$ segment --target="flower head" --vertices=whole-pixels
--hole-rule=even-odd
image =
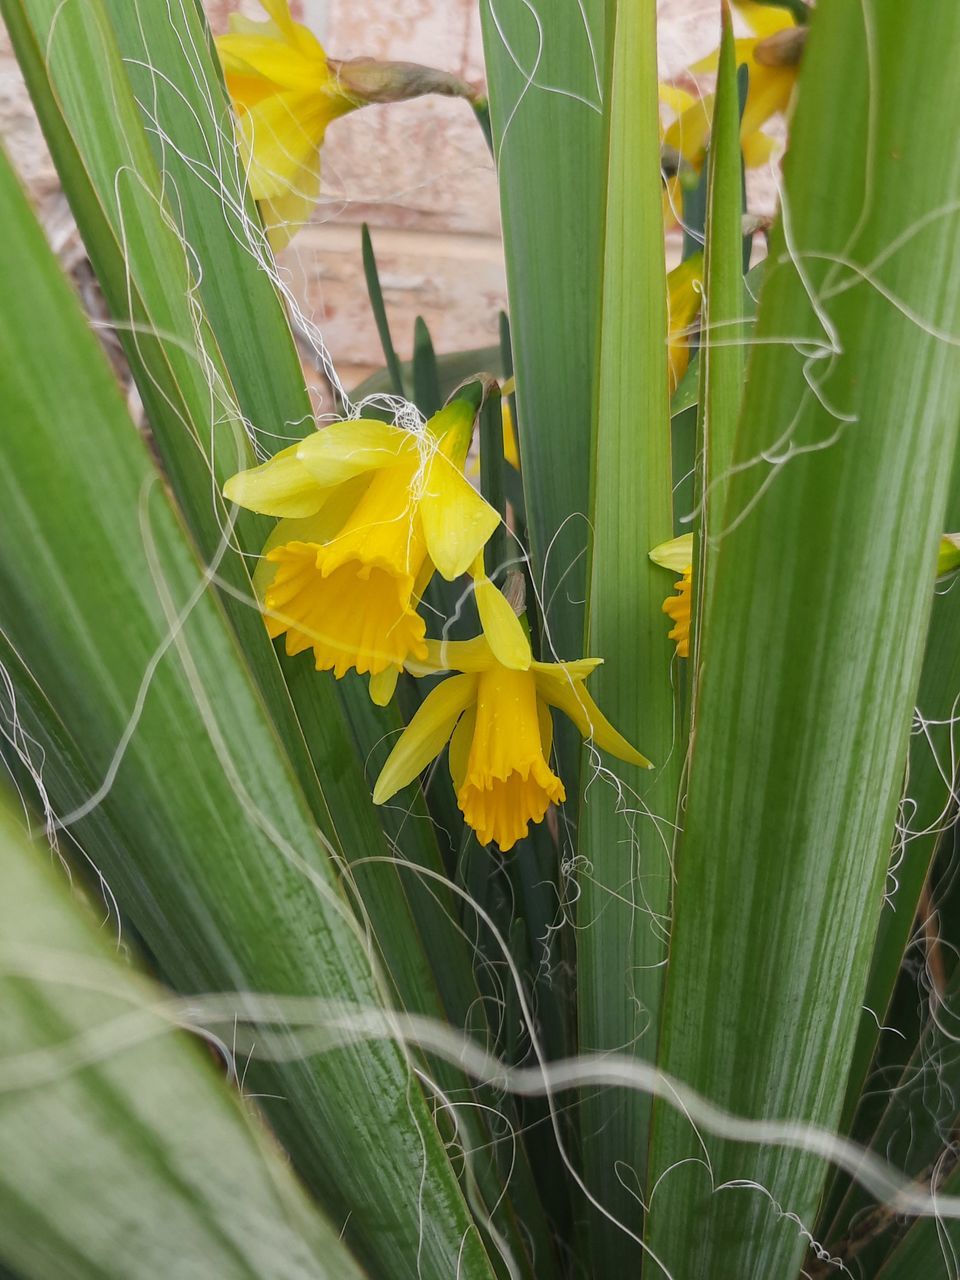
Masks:
[[[676,594],[667,597],[663,605],[663,611],[674,622],[674,626],[668,634],[668,638],[676,642],[676,652],[679,657],[689,658],[689,649],[691,617],[693,534],[686,534],[658,545],[648,554],[655,563],[682,575],[675,585]]]
[[[469,569],[500,519],[461,473],[473,430],[475,404],[458,398],[435,416],[420,435],[375,421],[349,420],[322,429],[258,467],[233,476],[224,487],[225,497],[241,506],[281,518],[267,542],[254,582],[271,638],[283,635],[289,655],[312,649],[318,670],[332,670],[339,679],[351,668],[379,680],[371,689],[379,702],[389,698],[397,672],[409,657],[426,658],[425,626],[415,609],[435,569],[450,581]]]
[[[230,32],[216,40],[227,88],[237,116],[239,142],[252,194],[258,202],[275,248],[282,247],[309,215],[320,193],[320,151],[329,122],[363,104],[363,99],[347,90],[316,37],[290,15],[288,0],[260,0],[270,20],[258,23],[232,14]]]
[[[585,736],[620,759],[642,767],[652,766],[601,714],[583,684],[601,660],[588,659],[567,663],[534,662],[525,631],[502,596],[481,573],[477,573],[477,598],[484,634],[468,641],[428,641],[427,661],[407,663],[415,675],[457,671],[430,692],[395,746],[383,768],[374,791],[374,803],[383,804],[421,772],[450,742],[449,765],[459,808],[482,844],[494,842],[505,852],[527,834],[530,822],[541,822],[550,804],[564,801],[565,786],[549,765],[553,731],[551,708],[562,710]]]

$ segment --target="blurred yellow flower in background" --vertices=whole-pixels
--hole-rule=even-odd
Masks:
[[[329,122],[363,104],[363,99],[346,91],[318,39],[290,15],[288,0],[260,0],[270,20],[258,23],[234,14],[230,18],[231,32],[216,39],[227,88],[237,115],[239,144],[252,195],[258,202],[275,250],[283,246],[308,218],[320,195],[320,151]]]
[[[702,298],[703,252],[699,251],[687,258],[667,274],[668,297],[668,356],[670,392],[675,391],[688,366],[690,357],[690,335],[688,331],[700,310]]]
[[[787,9],[757,3],[752,0],[734,0],[735,9],[744,19],[753,34],[735,41],[737,64],[748,67],[748,85],[741,125],[741,142],[745,166],[754,168],[768,162],[776,143],[762,128],[775,115],[788,107],[796,79],[806,31]],[[714,102],[714,93],[694,94],[673,85],[660,85],[661,100],[677,114],[664,133],[663,142],[697,170],[701,166],[709,138]],[[688,68],[692,76],[716,72],[719,54],[715,52]]]

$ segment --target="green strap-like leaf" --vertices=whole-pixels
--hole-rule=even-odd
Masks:
[[[606,225],[599,324],[599,368],[591,479],[589,589],[584,653],[605,659],[591,682],[592,693],[623,734],[656,763],[653,772],[632,768],[587,749],[582,762],[579,850],[584,866],[577,909],[578,1023],[580,1052],[627,1050],[649,1059],[655,1051],[671,886],[669,852],[682,754],[678,741],[671,675],[672,644],[661,606],[672,580],[650,561],[647,550],[672,536],[673,518],[667,346],[667,301],[663,240],[654,6],[621,1],[614,26],[607,176]],[[650,1104],[645,1095],[616,1090],[590,1091],[581,1102],[581,1139],[588,1187],[604,1207],[638,1236],[642,1229],[637,1192],[644,1180]],[[588,1251],[598,1274],[622,1275],[639,1264],[640,1250],[625,1230],[596,1213]]]
[[[104,784],[89,802],[102,805],[126,846],[123,858],[103,848],[101,869],[122,900],[136,905],[136,925],[173,984],[181,990],[273,991],[377,1009],[384,997],[332,863],[225,618],[100,353],[5,162],[0,167],[0,203],[5,210],[0,273],[11,284],[0,310],[0,393],[8,413],[0,447],[0,500],[8,518],[0,558],[5,632],[70,733],[82,743],[89,772]],[[397,1275],[491,1274],[430,1113],[398,1049],[383,1042],[335,1048],[320,1056],[297,1055],[278,1067],[251,1063],[248,1085],[269,1096],[270,1117],[300,1167],[365,1258]],[[294,1047],[288,1030],[262,1027],[256,1040],[277,1049]],[[236,1015],[245,1016],[245,996],[235,995]]]
[[[784,218],[772,241],[718,552],[715,594],[706,614],[698,717],[676,874],[676,897],[659,1062],[670,1072],[723,1106],[743,1114],[832,1126],[839,1120],[880,911],[933,590],[933,574],[958,430],[960,266],[955,252],[960,169],[942,153],[942,123],[954,107],[960,10],[949,0],[916,9],[883,0],[831,0],[815,7],[785,168]],[[668,1269],[685,1280],[711,1276],[796,1276],[806,1244],[792,1216],[810,1228],[828,1168],[800,1151],[748,1146],[699,1135],[683,1114],[660,1102],[655,1106],[648,1241]],[[917,94],[915,67],[924,68],[924,92]]]
[[[480,8],[500,192],[519,413],[523,427],[522,454],[527,523],[536,581],[549,607],[547,621],[552,642],[563,658],[579,657],[583,617],[577,603],[584,598],[589,464],[603,224],[604,126],[607,26],[613,0],[591,0],[542,8],[522,0],[482,0]]]
[[[744,365],[740,321],[743,292],[740,119],[734,39],[729,8],[724,5],[715,106],[708,159],[707,213],[699,365],[698,435],[698,526],[701,536],[695,542],[694,573],[694,620],[702,618],[712,586],[715,566],[710,540],[722,532],[726,483],[732,461]],[[700,626],[695,622],[691,638],[691,663],[696,673]]]
[[[93,919],[48,866],[46,850],[30,848],[3,805],[0,823],[0,1017],[4,1030],[0,1060],[0,1221],[0,1256],[26,1280],[68,1275],[76,1280],[150,1280],[159,1275],[222,1277],[226,1280],[360,1280],[361,1273],[334,1228],[316,1213],[264,1132],[216,1077],[211,1060],[173,1028],[165,993],[145,982],[109,950]]]

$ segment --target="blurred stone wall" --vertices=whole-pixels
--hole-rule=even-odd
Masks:
[[[318,323],[345,385],[350,386],[383,361],[364,288],[360,259],[360,224],[370,223],[395,340],[402,357],[410,353],[415,316],[425,316],[440,352],[496,342],[498,312],[506,303],[495,176],[487,148],[468,105],[455,99],[429,98],[388,107],[370,107],[335,122],[328,132],[323,161],[324,197],[312,223],[284,253],[283,262],[305,313]],[[478,0],[290,0],[294,15],[317,32],[331,56],[345,58],[361,55],[418,61],[442,67],[470,81],[483,82]],[[29,185],[54,244],[66,258],[83,255],[8,45],[0,41],[0,131],[17,167]],[[661,61],[664,76],[675,75],[716,43],[718,0],[659,0]],[[256,0],[204,0],[214,31],[224,31],[232,9],[253,17],[264,16]]]

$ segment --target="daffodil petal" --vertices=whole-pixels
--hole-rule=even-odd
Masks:
[[[498,514],[473,488],[463,475],[442,453],[437,452],[431,460],[420,505],[421,519],[430,557],[443,577],[451,582],[469,568],[500,522]]]
[[[518,670],[526,670],[531,666],[532,655],[528,638],[519,619],[503,595],[486,576],[475,577],[475,598],[484,635],[495,658],[504,666]]]
[[[289,189],[275,196],[259,202],[260,212],[273,254],[278,254],[310,220],[313,210],[319,199],[321,186],[320,149],[307,158],[299,170],[291,177]]]
[[[714,98],[712,94],[707,94],[697,99],[668,128],[664,136],[665,143],[679,153],[692,165],[698,165],[701,160],[709,137]]]
[[[779,31],[795,25],[793,17],[787,9],[778,6],[758,3],[754,0],[734,0],[735,9],[746,21],[757,38],[764,39]]]
[[[449,768],[455,793],[459,793],[465,781],[477,717],[476,707],[470,706],[462,715],[455,728],[451,738],[448,756]]]
[[[300,442],[297,451],[298,460],[321,486],[329,486],[339,484],[360,474],[395,465],[406,457],[416,446],[415,437],[398,427],[372,420],[357,419],[333,423],[310,435]]]
[[[391,666],[376,674],[370,676],[368,688],[369,695],[374,704],[380,706],[387,706],[393,697],[401,669],[395,666]]]
[[[474,674],[490,668],[494,660],[488,643],[483,635],[467,641],[437,640],[427,640],[427,658],[423,660],[408,660],[404,667],[416,677],[435,674],[451,670]]]
[[[271,516],[300,518],[312,516],[320,509],[326,495],[316,480],[296,457],[297,449],[295,445],[281,451],[267,462],[234,475],[224,484],[223,493],[227,500],[247,509]]]
[[[692,566],[693,558],[693,533],[688,533],[659,544],[649,552],[649,557],[654,563],[675,573],[683,573]]]
[[[658,86],[658,94],[660,101],[671,109],[678,115],[689,108],[696,100],[694,95],[678,86],[669,83],[661,82]]]
[[[563,662],[540,662],[534,661],[531,665],[537,676],[548,682],[556,680],[568,685],[572,681],[585,681],[603,663],[604,659],[592,657]]]
[[[429,693],[392,750],[377,781],[373,796],[374,803],[383,804],[420,774],[423,770],[443,749],[449,739],[460,716],[475,697],[477,677],[470,675],[456,675],[445,680]]]
[[[230,33],[217,39],[217,51],[227,76],[256,76],[271,83],[263,87],[272,90],[296,90],[303,93],[315,92],[318,78],[318,63],[302,57],[281,39],[271,24],[251,24],[241,29],[234,23]]]
[[[745,167],[749,169],[759,168],[769,161],[777,147],[777,140],[764,132],[758,130],[748,136],[744,136],[742,140],[742,149]]]
[[[571,719],[585,739],[594,741],[595,745],[626,762],[644,768],[652,768],[651,762],[631,745],[610,723],[603,715],[581,682],[568,678],[552,678],[545,681],[538,671],[538,692],[544,701],[560,710]]]
[[[327,120],[303,91],[273,91],[265,93],[256,90],[257,98],[252,100],[248,79],[240,76],[236,84],[228,74],[228,88],[234,101],[243,108],[237,118],[237,134],[241,152],[245,163],[250,190],[256,200],[272,199],[284,194],[318,150],[323,140]]]
[[[271,20],[258,20],[249,18],[235,12],[228,15],[228,30],[231,35],[239,35],[247,37],[268,37],[278,40],[284,39],[284,33],[278,25]],[[216,38],[216,43],[219,50],[221,42],[227,37],[221,36]]]

